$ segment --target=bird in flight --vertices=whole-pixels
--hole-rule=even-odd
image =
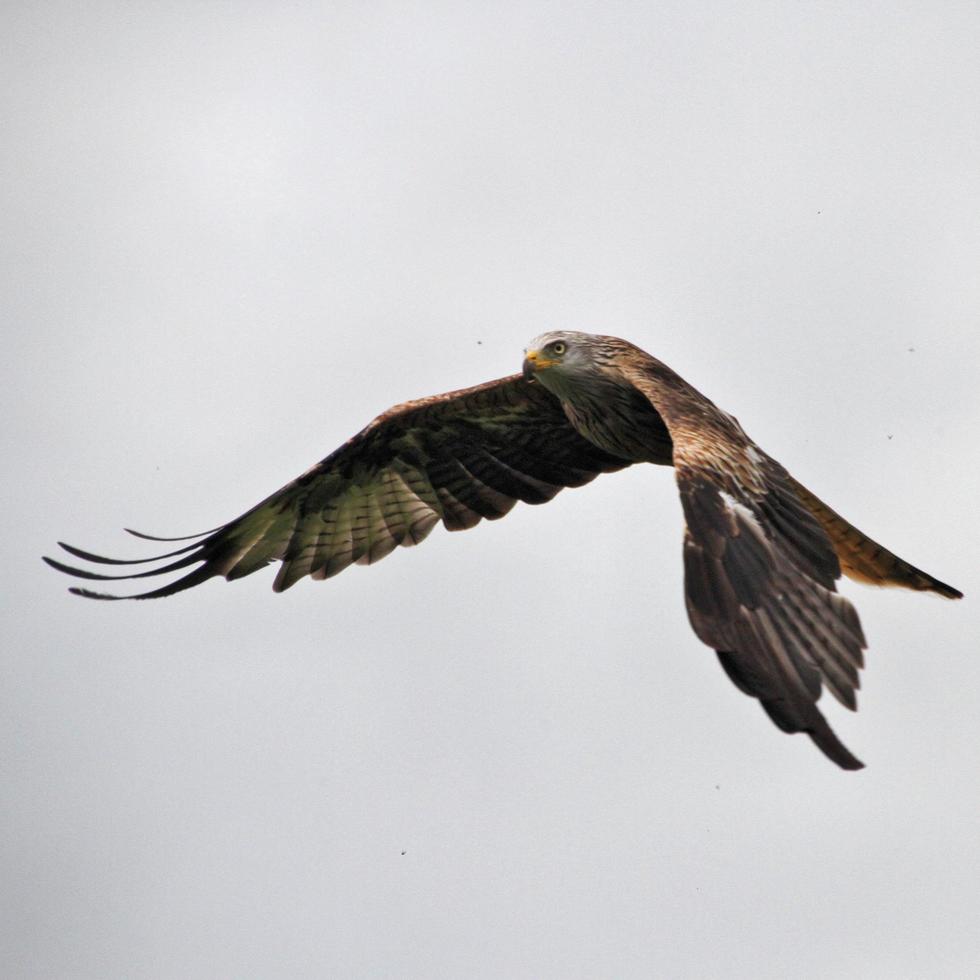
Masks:
[[[87,580],[140,579],[190,569],[165,585],[125,597],[73,587],[72,592],[93,599],[155,598],[173,595],[216,576],[236,580],[278,560],[274,591],[282,591],[304,576],[325,580],[355,563],[371,564],[399,547],[419,544],[440,521],[451,532],[505,516],[517,502],[544,504],[562,490],[641,462],[674,467],[685,519],[683,551],[687,613],[696,635],[714,651],[735,686],[756,699],[783,732],[806,732],[823,753],[845,770],[864,766],[839,740],[816,705],[824,687],[854,711],[865,642],[856,609],[835,587],[842,572],[855,580],[960,598],[962,593],[906,562],[863,534],[811,493],[747,436],[740,424],[657,359],[620,338],[564,331],[541,334],[527,348],[522,373],[468,388],[400,404],[381,414],[334,452],[239,517],[214,530],[182,538],[161,538],[130,531],[141,539],[190,543],[156,557],[129,561],[103,557],[61,542],[67,553],[98,566],[135,566],[171,559],[160,567],[118,575],[77,568],[48,557],[43,560],[58,570]]]

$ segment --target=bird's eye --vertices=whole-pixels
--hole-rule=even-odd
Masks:
[[[563,355],[566,350],[566,344],[562,342],[556,342],[551,345],[552,352],[557,355]]]

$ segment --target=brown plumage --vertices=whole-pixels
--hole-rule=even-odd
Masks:
[[[89,580],[136,579],[192,569],[168,584],[128,597],[75,588],[74,593],[97,599],[154,598],[175,594],[218,575],[235,580],[279,560],[274,590],[281,591],[302,577],[328,578],[354,563],[371,564],[400,546],[417,545],[440,520],[451,531],[503,517],[517,502],[545,503],[565,487],[579,487],[599,475],[641,462],[674,466],[685,517],[684,557],[687,610],[696,635],[715,650],[727,674],[741,690],[759,699],[769,716],[785,732],[806,732],[827,756],[847,770],[863,766],[836,737],[816,705],[824,685],[848,708],[854,709],[865,642],[855,608],[835,590],[841,571],[861,581],[932,591],[953,599],[962,594],[900,559],[859,532],[807,490],[750,440],[739,424],[662,363],[622,339],[556,331],[533,340],[520,375],[399,405],[385,412],[332,454],[235,520],[201,536],[164,539],[132,532],[142,539],[191,542],[156,558],[128,561],[105,558],[62,543],[69,554],[100,566],[132,566],[173,559],[160,567],[118,575],[79,569],[45,557],[57,570]]]

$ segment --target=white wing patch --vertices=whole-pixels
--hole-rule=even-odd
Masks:
[[[765,538],[765,533],[755,513],[748,507],[725,490],[719,489],[718,493],[724,504],[726,510],[734,516],[740,517],[748,523]]]

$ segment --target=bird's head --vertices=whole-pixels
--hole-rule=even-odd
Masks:
[[[525,351],[523,366],[523,374],[526,380],[531,381],[540,380],[544,383],[558,375],[574,372],[576,365],[580,369],[586,366],[588,361],[583,348],[583,340],[589,335],[566,331],[553,331],[540,335],[531,341]]]
[[[616,354],[616,346],[630,346],[614,338],[571,331],[551,331],[534,338],[526,348],[523,364],[523,377],[530,382],[537,381],[558,395],[563,388],[602,370]]]

